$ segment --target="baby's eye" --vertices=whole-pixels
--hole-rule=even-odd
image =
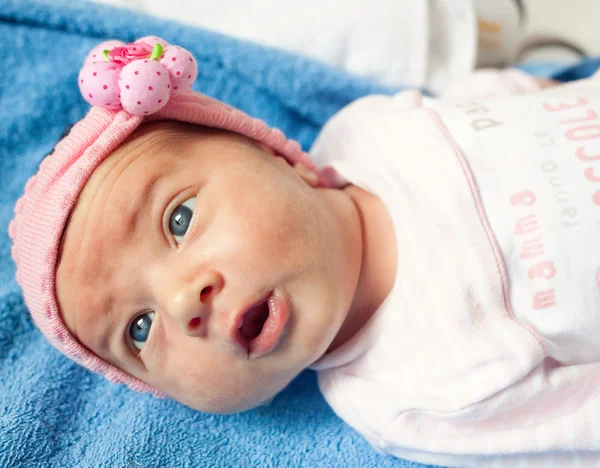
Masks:
[[[129,328],[129,335],[133,344],[138,350],[142,350],[149,336],[150,330],[155,314],[154,312],[147,312],[135,318],[131,324]]]
[[[194,210],[196,197],[192,197],[183,202],[181,205],[177,206],[171,215],[169,222],[169,229],[178,244],[182,242],[190,224]]]

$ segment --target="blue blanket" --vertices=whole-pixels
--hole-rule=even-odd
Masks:
[[[190,50],[197,57],[201,71],[194,88],[223,100],[278,127],[308,149],[325,120],[347,103],[368,93],[395,91],[349,76],[309,60],[201,30],[124,11],[71,0],[0,0],[0,179],[2,186],[0,193],[0,466],[206,467],[210,466],[405,467],[423,466],[378,454],[358,435],[334,415],[318,392],[315,373],[304,372],[268,406],[238,415],[226,416],[205,415],[170,400],[161,400],[127,390],[85,370],[55,351],[33,326],[15,281],[7,228],[15,201],[45,155],[49,153],[65,128],[82,117],[89,109],[78,93],[76,77],[83,58],[94,45],[110,37],[128,41],[153,33]],[[570,79],[588,74],[596,67],[588,65],[588,70],[558,70]]]

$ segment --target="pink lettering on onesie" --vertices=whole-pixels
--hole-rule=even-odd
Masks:
[[[589,101],[584,98],[576,98],[571,101],[563,101],[556,103],[548,102],[544,103],[542,107],[549,112],[560,112],[559,116],[566,117],[558,122],[559,125],[566,126],[564,133],[566,141],[581,142],[600,139],[600,128],[599,115],[590,105]],[[585,145],[578,145],[575,149],[575,157],[584,163],[590,163],[585,166],[582,171],[585,180],[594,184],[591,199],[596,206],[600,206],[600,154],[587,154]]]
[[[543,239],[539,231],[537,215],[528,211],[529,213],[520,216],[516,219],[514,233],[522,239],[520,258],[523,260],[528,261],[534,258],[546,255]],[[546,259],[528,265],[528,275],[531,280],[538,279],[546,280],[548,282],[554,278],[557,272],[554,261]],[[554,289],[547,289],[534,293],[532,297],[532,308],[535,310],[545,309],[556,305],[556,300]],[[523,190],[513,194],[509,198],[510,205],[516,209],[524,207],[529,209],[536,203],[537,198],[532,190]]]

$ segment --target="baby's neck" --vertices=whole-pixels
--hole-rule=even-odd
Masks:
[[[367,322],[374,314],[391,291],[396,280],[397,264],[397,247],[395,230],[388,212],[381,200],[372,194],[351,184],[343,190],[355,204],[360,218],[362,238],[362,263],[357,288],[350,309],[344,322],[337,335],[326,352],[331,352],[352,338]]]

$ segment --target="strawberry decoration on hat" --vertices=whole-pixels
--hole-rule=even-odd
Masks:
[[[168,103],[170,96],[188,92],[198,75],[197,62],[189,51],[178,46],[169,45],[166,41],[154,36],[148,36],[129,44],[114,40],[101,43],[89,53],[79,74],[79,87],[84,99],[93,106],[110,109],[124,109],[133,115],[144,116],[155,113]]]

